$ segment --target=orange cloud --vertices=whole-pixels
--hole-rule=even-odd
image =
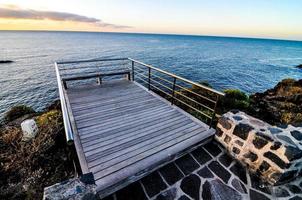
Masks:
[[[40,24],[34,21],[53,21],[58,22],[57,25],[72,25],[73,27],[79,25],[87,27],[87,26],[91,28],[94,27],[94,29],[105,27],[113,29],[119,29],[132,28],[128,26],[119,25],[108,23],[96,18],[66,12],[48,11],[37,10],[29,9],[24,9],[14,5],[6,5],[0,7],[0,28],[2,29],[6,26],[9,30],[12,25],[16,30],[17,25],[21,26],[28,25],[29,27],[35,24]],[[50,25],[44,24],[45,28],[41,27],[44,29]],[[21,20],[24,23],[26,24],[20,24]],[[12,22],[16,21],[16,23]]]

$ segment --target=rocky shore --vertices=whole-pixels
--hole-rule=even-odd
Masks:
[[[35,113],[32,109],[25,106],[20,106],[16,107],[6,114],[6,123],[0,127],[0,199],[42,199],[44,187],[52,185],[70,178],[74,175],[73,165],[65,141],[62,121],[62,117],[58,101],[40,113]],[[39,131],[35,138],[27,142],[22,141],[22,132],[20,124],[25,118],[34,118],[38,125]]]
[[[248,114],[252,116],[262,120],[273,125],[291,124],[296,125],[302,125],[302,79],[298,80],[290,79],[284,79],[278,83],[275,87],[266,91],[262,93],[256,93],[249,96],[241,91],[234,89],[229,89],[224,91],[226,95],[221,99],[218,112],[222,114],[227,112],[233,109],[237,109],[243,111]]]
[[[19,106],[15,107],[6,113],[4,125],[0,125],[0,199],[41,199],[43,194],[43,188],[74,177],[74,170],[70,154],[65,139],[63,127],[62,116],[59,102],[56,102],[49,106],[42,112],[37,113],[31,108],[24,106]],[[273,88],[261,93],[257,93],[249,96],[238,90],[229,89],[224,91],[227,94],[221,100],[218,106],[221,114],[225,113],[232,109],[238,109],[247,113],[252,116],[263,120],[273,125],[289,124],[302,125],[302,80],[285,79],[279,83]],[[38,125],[39,131],[38,135],[30,141],[26,142],[22,141],[22,133],[20,123],[27,118],[34,118]]]
[[[250,96],[250,100],[249,113],[253,116],[261,119],[265,121],[274,125],[283,124],[289,124],[298,125],[302,124],[302,80],[285,79],[280,82],[273,88],[268,90],[263,93],[256,93]]]

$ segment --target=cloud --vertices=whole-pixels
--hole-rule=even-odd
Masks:
[[[103,22],[102,20],[95,18],[85,16],[72,13],[65,12],[49,11],[45,11],[29,9],[25,9],[18,7],[14,5],[8,5],[0,7],[0,18],[13,19],[23,19],[40,20],[44,20],[49,19],[47,20],[61,21],[65,21],[78,22],[87,23],[100,27],[122,28],[132,28],[128,26],[119,25]]]

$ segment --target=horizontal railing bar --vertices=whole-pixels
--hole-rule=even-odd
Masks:
[[[171,97],[172,97],[172,95],[167,93],[159,88],[152,84],[150,84],[152,86],[162,92]],[[144,82],[144,83],[149,84],[149,83],[141,78],[140,77],[136,77],[139,79]]]
[[[175,98],[176,100],[192,109],[197,112],[210,119],[213,118],[208,115],[199,110],[184,102],[176,98]],[[172,97],[172,95],[167,93],[161,89],[156,86],[152,84],[150,84],[151,86],[155,88],[169,96]],[[139,77],[136,77],[139,79],[147,84],[148,84],[148,82]]]
[[[177,84],[174,85],[189,92],[199,97],[209,101],[213,103],[216,103],[216,101],[206,97],[200,94],[196,93],[192,91]],[[153,73],[152,76],[154,76],[158,78],[159,78],[159,79],[171,84],[172,86],[174,83],[168,80],[164,79],[164,78],[157,75]],[[144,70],[138,67],[136,67],[142,70]]]
[[[166,86],[151,78],[151,80],[164,87],[172,91],[173,91],[173,89],[168,87],[169,86]],[[140,73],[136,73],[136,75],[139,75],[144,77],[148,79],[148,77]],[[152,73],[152,75],[153,75],[153,74]]]
[[[66,78],[62,78],[63,81],[66,81],[79,80],[93,78],[108,76],[123,75],[128,74],[129,76],[130,72],[131,71],[121,71],[123,72],[107,73],[98,73],[90,75],[84,76],[72,77]]]
[[[145,66],[160,72],[162,73],[178,79],[191,84],[204,89],[220,95],[222,96],[226,95],[225,94],[221,92],[216,90],[202,85],[181,77],[171,73],[165,71],[160,69],[147,64],[141,62],[133,59],[131,58],[127,58],[130,60],[141,65]]]
[[[62,74],[61,72],[61,77],[62,77],[71,76],[69,77],[76,76],[87,76],[100,73],[106,74],[118,72],[127,71],[127,72],[131,70],[128,69],[120,68],[115,68],[117,69],[107,70],[98,70],[98,69],[91,71],[69,72],[69,73],[65,71]]]
[[[102,65],[90,66],[74,67],[70,67],[60,68],[60,71],[72,70],[81,69],[99,69],[109,67],[116,67],[116,64],[109,64],[111,65],[107,64],[109,65]],[[125,68],[127,68],[126,64],[117,63],[122,66],[125,65]]]
[[[68,64],[79,63],[90,62],[94,62],[107,61],[111,61],[126,60],[130,60],[127,58],[111,58],[106,59],[97,59],[83,60],[67,61],[57,62],[58,66],[60,64]]]
[[[199,110],[184,102],[176,98],[174,99],[176,100],[187,106],[192,109],[200,113],[206,117],[210,119],[213,118]]]
[[[185,95],[180,92],[179,92],[176,90],[175,92],[195,103],[211,111],[213,111],[215,110],[211,108],[196,101],[197,100],[192,99]],[[172,89],[155,80],[154,78],[150,78],[154,81],[164,87],[172,91],[173,91]],[[196,95],[197,95],[210,101],[214,103],[216,102],[216,101],[206,98],[208,97],[203,97],[203,96],[196,93]],[[156,75],[152,74],[152,76],[155,76],[161,80],[165,81],[170,82],[170,81],[164,79]],[[147,76],[143,75],[142,74],[137,72],[137,74],[144,76],[145,78],[149,78]],[[171,84],[173,84],[172,81]],[[176,83],[175,85],[177,85]],[[193,91],[192,93],[194,93]]]
[[[176,89],[175,92],[175,93],[180,95],[197,104],[205,108],[206,109],[207,109],[213,112],[215,110],[211,108],[196,101],[197,100],[192,99],[189,97],[188,97],[180,92],[179,93]]]
[[[164,78],[157,75],[153,73],[152,75],[158,78],[159,78],[159,79],[171,84],[171,85],[175,84],[173,82],[165,79]]]
[[[175,84],[176,86],[193,94],[199,96],[199,97],[207,100],[213,103],[216,103],[216,101],[206,97],[202,95],[192,91],[188,89],[177,84]]]

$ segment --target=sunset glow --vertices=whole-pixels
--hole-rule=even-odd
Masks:
[[[78,0],[74,1],[68,0],[63,2],[58,0],[48,1],[29,0],[25,2],[20,0],[0,0],[0,30],[53,30],[76,31],[100,31],[156,33],[188,34],[251,37],[280,38],[302,40],[302,20],[302,16],[300,9],[302,6],[302,1],[292,0],[287,1],[275,0],[260,1],[262,0],[246,1],[233,0],[227,1],[220,0],[214,1],[204,1],[190,0],[186,1],[174,0],[161,1],[157,0],[152,1],[122,0],[105,1],[90,0],[84,1]]]

